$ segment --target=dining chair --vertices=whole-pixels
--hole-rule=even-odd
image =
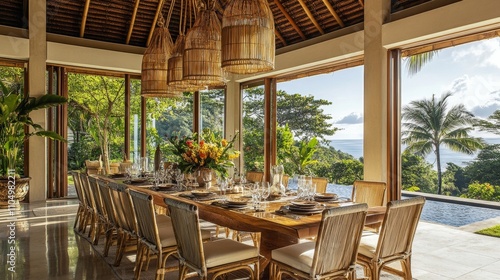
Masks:
[[[114,266],[119,266],[125,252],[132,250],[137,250],[137,225],[136,216],[128,193],[127,186],[123,184],[112,182],[108,183],[111,200],[116,213],[117,237],[117,250],[115,258]]]
[[[317,237],[314,241],[305,242],[291,245],[273,250],[270,266],[270,279],[276,280],[282,278],[283,274],[299,279],[355,279],[355,267],[358,248],[363,230],[364,223],[368,207],[366,204],[357,204],[349,206],[330,208],[323,211]]]
[[[328,179],[323,177],[312,177],[312,183],[315,184],[316,184],[316,192],[319,193],[325,193],[327,188],[328,183]]]
[[[414,197],[414,198],[392,201],[387,204],[387,208],[379,234],[375,233],[362,237],[359,248],[358,253],[357,263],[363,266],[365,275],[369,280],[376,280],[380,279],[380,274],[382,270],[401,276],[406,280],[412,280],[411,264],[412,246],[415,233],[425,200],[423,197]],[[400,261],[402,270],[397,270],[386,265],[396,261]]]
[[[386,182],[368,181],[357,180],[353,184],[352,194],[351,198],[353,202],[367,203],[369,207],[379,206],[383,206],[385,198],[386,190]]]
[[[247,172],[246,173],[246,178],[247,182],[255,183],[256,182],[261,182],[263,179],[264,174],[263,172],[253,171],[249,171]]]
[[[203,279],[213,279],[233,271],[242,270],[249,272],[251,279],[259,279],[259,252],[258,248],[230,239],[220,239],[203,243],[200,229],[198,207],[193,204],[169,198],[165,198],[165,204],[168,206],[172,221],[175,236],[178,246],[178,255],[180,264],[179,279],[187,279],[192,273],[188,274],[188,271],[192,271]]]
[[[111,193],[107,181],[102,180],[98,179],[97,183],[102,201],[102,204],[105,211],[107,220],[106,219],[107,224],[105,228],[105,244],[103,254],[104,257],[107,257],[111,246],[114,243],[118,244],[118,227],[117,216],[118,214],[115,208],[116,208],[113,202],[111,197]]]
[[[137,229],[138,243],[134,279],[139,279],[145,261],[151,252],[157,256],[157,260],[155,280],[164,279],[164,274],[174,269],[166,269],[166,261],[170,256],[174,256],[177,251],[177,245],[170,219],[168,216],[155,214],[153,199],[151,195],[141,192],[129,189],[129,198],[133,207],[137,224]]]
[[[386,193],[386,183],[377,181],[368,181],[358,180],[353,183],[353,186],[351,200],[357,203],[367,203],[369,207],[384,206],[384,202]],[[381,222],[377,222],[364,226],[368,229],[377,232],[380,230]]]
[[[89,179],[88,181],[89,176],[85,173],[79,173],[80,177],[80,181],[84,194],[85,200],[86,198],[87,215],[85,224],[90,224],[88,235],[92,243],[94,239],[95,228],[97,221],[97,216],[95,202],[94,198],[94,194],[89,184]],[[83,235],[86,230],[85,226],[81,232]]]
[[[95,225],[93,229],[94,231],[92,235],[92,241],[94,245],[98,245],[98,242],[102,233],[106,233],[110,225],[108,219],[100,191],[98,187],[98,179],[92,176],[89,176],[88,179],[90,189],[92,194],[94,198],[94,205]]]
[[[79,172],[73,171],[70,172],[70,173],[73,179],[74,184],[77,197],[79,205],[77,211],[73,228],[78,232],[81,232],[87,225],[87,214],[88,216],[87,209],[86,200],[84,196],[84,192],[82,188]]]

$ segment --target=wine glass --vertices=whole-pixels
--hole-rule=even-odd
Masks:
[[[266,208],[267,204],[267,202],[265,202],[268,198],[270,195],[271,190],[270,189],[270,183],[268,182],[263,182],[261,183],[260,194],[260,198],[264,201],[263,206],[264,204],[264,209]]]
[[[218,185],[222,195],[222,201],[225,203],[227,201],[226,192],[228,184],[227,185],[227,180],[225,178],[222,178],[218,179]]]
[[[176,169],[175,172],[175,176],[177,184],[178,189],[181,190],[183,189],[183,185],[182,183],[184,179],[184,174],[180,169]]]

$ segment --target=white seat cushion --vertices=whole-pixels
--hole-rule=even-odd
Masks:
[[[308,273],[310,272],[314,255],[315,249],[315,242],[305,242],[303,243],[295,244],[287,246],[282,248],[276,249],[272,251],[272,259]]]
[[[259,256],[259,251],[257,247],[252,246],[248,245],[229,239],[221,239],[219,240],[211,241],[203,243],[204,248],[205,258],[207,268],[215,267],[221,265],[239,261]]]
[[[374,257],[378,242],[379,236],[378,234],[368,234],[370,235],[366,235],[362,236],[359,248],[358,249],[358,254],[361,254],[367,257],[372,258]]]

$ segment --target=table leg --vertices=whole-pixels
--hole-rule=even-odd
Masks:
[[[267,231],[261,232],[260,253],[261,257],[260,264],[260,275],[261,275],[260,279],[269,279],[269,265],[271,258],[271,254],[272,250],[294,244],[298,243],[298,238],[296,237],[281,234],[277,234],[276,232]]]

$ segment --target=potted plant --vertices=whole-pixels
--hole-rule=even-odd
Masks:
[[[10,91],[0,80],[0,185],[0,207],[4,207],[12,204],[18,205],[19,201],[23,200],[28,191],[28,183],[30,178],[21,178],[16,169],[19,154],[25,143],[31,136],[39,136],[61,141],[66,141],[63,137],[54,132],[45,130],[39,125],[33,122],[29,115],[32,111],[59,105],[67,102],[65,97],[54,95],[44,95],[38,98],[25,96],[21,93]],[[32,129],[29,131],[24,129],[27,127]]]

